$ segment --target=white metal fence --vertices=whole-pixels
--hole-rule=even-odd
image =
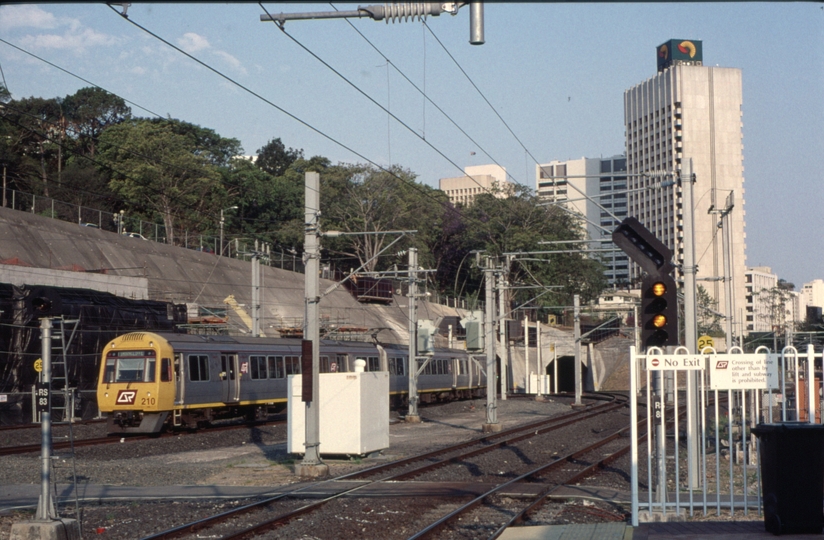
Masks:
[[[757,438],[749,431],[759,423],[795,421],[822,422],[816,414],[820,398],[815,374],[816,359],[820,370],[822,353],[815,354],[812,344],[803,353],[792,347],[786,347],[779,353],[771,353],[765,346],[747,355],[737,346],[724,355],[707,348],[700,354],[689,354],[685,347],[677,347],[671,355],[653,347],[644,355],[638,355],[632,346],[630,360],[632,428],[632,522],[635,527],[642,520],[659,519],[655,514],[702,514],[743,511],[746,516],[752,511],[761,514],[761,488]]]

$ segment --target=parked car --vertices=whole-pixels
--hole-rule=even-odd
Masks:
[[[98,228],[99,230],[99,226],[97,224],[91,223],[82,223],[81,221],[80,225],[86,227],[94,228]]]
[[[149,240],[140,234],[135,232],[134,232],[123,232],[122,234],[129,237],[143,239],[141,240]]]

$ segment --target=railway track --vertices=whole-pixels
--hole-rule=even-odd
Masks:
[[[125,437],[112,436],[84,438],[62,441],[52,441],[51,447],[53,452],[81,447],[119,443],[167,437],[176,437],[182,435],[196,436],[199,431],[181,431],[177,432],[165,432],[158,435],[129,435]],[[16,455],[41,451],[42,443],[12,446],[0,446],[0,456]],[[281,425],[286,423],[285,419],[251,423],[243,423],[214,426],[207,428],[209,432],[246,428],[251,426]]]
[[[308,519],[325,508],[335,505],[334,513],[339,514],[338,507],[347,507],[344,501],[366,497],[409,497],[410,493],[420,493],[421,489],[437,492],[436,485],[441,484],[440,494],[451,492],[464,500],[473,492],[482,492],[478,497],[470,497],[468,504],[492,496],[497,492],[520,482],[535,482],[540,473],[587,459],[584,452],[603,452],[606,445],[612,444],[630,430],[628,426],[612,432],[586,447],[558,457],[551,462],[505,482],[493,484],[492,489],[467,482],[412,484],[409,479],[421,477],[441,468],[464,467],[467,462],[480,455],[501,452],[505,456],[529,441],[624,408],[628,402],[625,396],[613,395],[607,403],[590,403],[586,408],[482,437],[434,451],[370,468],[309,485],[304,485],[282,494],[145,537],[143,540],[207,536],[228,539],[253,538],[296,519]],[[423,532],[429,528],[425,524],[414,524]],[[312,496],[322,498],[306,502],[304,499]],[[558,480],[548,484],[553,487],[559,485]],[[437,531],[443,526],[432,524]],[[579,471],[581,476],[592,472]],[[606,462],[607,456],[599,461]]]

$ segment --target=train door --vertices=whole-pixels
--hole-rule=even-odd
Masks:
[[[450,358],[449,364],[451,368],[452,378],[452,387],[453,389],[457,388],[458,384],[458,376],[460,371],[459,360],[456,358]]]
[[[179,405],[183,403],[185,398],[185,386],[184,382],[185,372],[185,363],[183,359],[184,357],[183,353],[178,352],[174,354],[174,365],[175,389],[176,387],[175,396],[175,405]]]
[[[240,395],[240,373],[238,367],[238,357],[237,353],[221,353],[221,371],[220,375],[222,382],[222,391],[224,403],[231,403],[239,401]]]

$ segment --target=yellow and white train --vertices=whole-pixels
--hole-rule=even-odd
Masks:
[[[287,400],[287,376],[301,373],[301,341],[294,339],[193,335],[170,333],[132,332],[118,337],[105,346],[102,355],[97,393],[99,410],[107,415],[110,433],[158,433],[167,428],[194,429],[221,418],[244,417],[249,420],[259,419],[284,408]],[[418,359],[418,389],[421,402],[485,397],[486,379],[481,365],[483,361],[456,349],[441,349],[426,360]],[[356,359],[364,359],[366,371],[387,371],[390,375],[390,402],[397,406],[406,402],[409,370],[408,350],[395,345],[373,345],[369,343],[322,341],[320,348],[320,372],[354,372]]]

